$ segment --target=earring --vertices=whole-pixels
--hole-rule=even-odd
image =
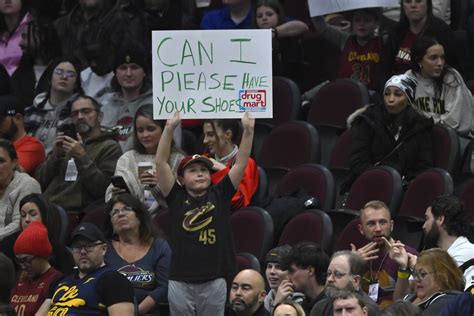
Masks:
[[[419,68],[422,69],[422,65],[423,64],[419,63]]]

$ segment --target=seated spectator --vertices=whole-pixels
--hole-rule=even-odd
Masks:
[[[418,37],[413,46],[411,52],[411,70],[407,71],[406,74],[414,77],[418,83],[416,91],[414,108],[420,112],[424,116],[433,118],[435,123],[439,122],[448,126],[456,130],[459,135],[472,137],[474,134],[473,118],[474,104],[473,96],[467,87],[458,71],[445,63],[445,51],[443,47],[436,39],[428,37]]]
[[[394,297],[394,299],[408,291],[409,285],[408,277],[411,273],[415,281],[414,292],[405,296],[404,300],[411,302],[416,305],[423,311],[422,315],[434,316],[439,314],[443,306],[464,289],[464,280],[462,272],[460,271],[455,262],[447,252],[438,248],[434,248],[421,252],[420,256],[414,259],[410,258],[404,250],[404,245],[400,242],[390,242],[391,248],[389,256],[392,260],[396,261],[401,271],[406,271],[406,267],[411,267],[411,271],[406,272],[406,276],[398,278],[396,287],[401,290]]]
[[[306,314],[301,305],[292,301],[284,301],[283,303],[277,304],[273,311],[272,316],[306,316]]]
[[[423,0],[419,1],[407,0],[403,0],[401,6],[400,21],[393,30],[388,33],[387,39],[384,43],[384,49],[382,55],[384,57],[381,61],[382,72],[381,83],[389,78],[393,75],[405,73],[410,68],[411,60],[411,49],[418,35],[435,36],[444,48],[446,55],[446,59],[449,64],[456,66],[457,62],[456,53],[454,43],[455,36],[449,26],[440,19],[433,15],[433,9],[432,0]]]
[[[293,302],[300,303],[304,300],[304,295],[297,292],[293,292],[291,282],[288,278],[288,270],[282,270],[281,263],[283,259],[291,250],[291,246],[285,244],[284,246],[280,246],[273,249],[268,252],[266,258],[266,269],[265,271],[267,282],[270,288],[270,290],[264,300],[264,308],[270,313],[273,311],[275,306],[283,302]]]
[[[272,58],[273,67],[272,72],[274,76],[285,76],[296,79],[299,74],[296,72],[301,71],[301,67],[303,60],[303,50],[300,41],[300,37],[308,31],[308,27],[304,22],[297,20],[291,20],[284,15],[284,11],[281,3],[277,0],[258,0],[255,6],[254,23],[255,28],[262,29],[272,29],[272,50],[273,60]]]
[[[157,185],[157,179],[155,157],[156,152],[166,121],[153,119],[153,104],[145,104],[138,109],[135,115],[133,125],[133,139],[134,145],[133,149],[123,154],[118,160],[114,175],[123,177],[124,180],[131,194],[145,204],[146,208],[153,214],[156,212],[159,205],[151,193],[151,189]],[[185,156],[173,145],[168,164],[169,163],[175,175],[179,164]],[[124,192],[126,190],[115,187],[111,184],[107,189],[106,194],[106,201],[110,200],[113,194]],[[139,164],[148,164],[148,169],[143,172]]]
[[[330,42],[339,47],[341,51],[341,55],[337,74],[338,78],[348,78],[358,80],[367,86],[370,90],[375,90],[379,84],[378,81],[380,58],[382,47],[382,38],[375,35],[375,31],[379,25],[380,17],[380,9],[376,8],[365,8],[356,10],[349,11],[351,26],[351,33],[345,32],[329,25],[322,16],[317,16],[312,18],[313,24],[318,36]],[[323,85],[321,84],[306,92],[303,97],[306,101],[310,101],[316,94]],[[326,57],[331,59],[331,56]]]
[[[7,311],[5,307],[10,304],[10,293],[11,289],[15,286],[15,272],[13,262],[7,256],[0,252],[0,280],[3,280],[0,283],[0,312],[6,313]],[[12,315],[16,315],[15,313]]]
[[[356,111],[349,117],[348,121],[352,126],[352,134],[349,149],[349,156],[351,172],[343,185],[342,191],[348,191],[353,181],[364,171],[373,166],[388,165],[398,170],[405,181],[410,181],[419,173],[433,166],[433,153],[431,139],[431,132],[433,125],[432,119],[428,119],[417,113],[413,108],[416,90],[416,82],[413,78],[406,75],[393,76],[385,85],[384,92],[384,104],[373,104]]]
[[[474,267],[472,261],[474,258],[474,244],[469,241],[467,237],[470,227],[467,215],[463,210],[463,206],[460,200],[454,196],[444,195],[436,198],[428,208],[425,213],[425,222],[423,226],[424,234],[424,240],[426,249],[434,247],[438,247],[446,251],[453,258],[464,274],[466,289],[471,285],[472,280],[474,280]]]
[[[112,70],[114,60],[110,57],[114,55],[113,47],[110,44],[98,42],[96,43],[92,43],[84,49],[85,57],[88,63],[89,67],[81,71],[81,78],[82,86],[85,95],[98,99],[106,93],[112,92],[111,81],[114,76],[113,69]]]
[[[25,109],[25,121],[28,134],[36,137],[44,144],[46,156],[52,151],[57,131],[57,127],[70,121],[70,101],[83,91],[82,90],[79,75],[80,67],[77,60],[72,57],[61,57],[52,61],[51,65],[52,73],[48,74],[49,84],[47,91],[36,96],[33,102],[33,105]]]
[[[229,295],[229,303],[235,315],[244,316],[261,316],[265,315],[265,309],[263,305],[263,302],[266,295],[264,279],[257,270],[247,269],[239,272],[233,279]]]
[[[129,26],[120,8],[121,1],[95,0],[93,1],[75,1],[76,5],[68,14],[57,19],[55,23],[62,47],[62,53],[65,55],[76,55],[84,64],[86,60],[84,49],[92,43],[102,42],[103,43],[111,43],[114,49],[118,48],[124,37],[135,38],[129,35]]]
[[[13,96],[2,96],[0,99],[0,137],[9,140],[14,146],[17,153],[18,161],[20,169],[33,176],[37,168],[45,159],[45,153],[43,145],[37,138],[27,135],[25,130],[24,121],[24,108],[17,97]]]
[[[39,184],[36,180],[25,173],[20,173],[17,169],[18,158],[14,147],[7,139],[0,139],[0,226],[0,241],[9,235],[13,234],[20,229],[20,209],[19,205],[22,198],[31,193],[41,193],[41,189]]]
[[[51,61],[61,56],[61,52],[59,40],[56,30],[52,21],[39,17],[35,17],[35,19],[28,23],[27,27],[22,30],[20,46],[23,53],[19,66],[11,76],[12,94],[20,98],[23,104],[30,106],[33,102],[35,96],[46,91],[49,87],[49,82],[50,78],[46,78],[51,70],[47,68]]]
[[[167,242],[157,237],[150,215],[139,200],[129,194],[125,193],[113,197],[107,208],[105,226],[107,242],[107,250],[105,258],[108,265],[127,277],[134,287],[135,298],[137,299],[139,314],[159,315],[158,304],[167,304],[169,265],[170,265],[171,251]]]
[[[52,252],[48,260],[54,268],[64,273],[69,273],[73,271],[74,263],[71,254],[64,244],[65,241],[60,239],[61,223],[59,216],[59,212],[55,206],[50,203],[40,194],[36,193],[32,193],[25,196],[20,202],[20,231],[5,238],[0,245],[0,251],[4,253],[14,260],[14,245],[20,233],[28,227],[31,223],[36,221],[41,223],[47,228],[48,234],[48,238],[52,245]]]
[[[352,250],[361,256],[366,263],[365,272],[362,278],[362,288],[367,294],[372,287],[372,298],[379,306],[384,307],[392,304],[397,278],[406,276],[406,273],[399,274],[396,269],[400,266],[388,256],[391,247],[383,240],[385,239],[392,241],[391,235],[394,223],[391,217],[391,213],[386,204],[381,201],[374,200],[366,203],[360,212],[360,220],[359,231],[369,243],[358,249],[352,243],[350,246]],[[413,256],[418,254],[418,252],[406,244],[405,249],[409,256]]]
[[[50,201],[63,207],[67,212],[79,214],[85,207],[89,207],[95,203],[103,203],[104,195],[115,169],[116,163],[122,153],[119,145],[115,140],[115,134],[101,132],[100,123],[103,115],[99,104],[95,99],[85,96],[79,96],[72,101],[70,115],[72,124],[62,128],[57,134],[52,153],[38,170],[36,175],[44,191],[44,195]]]
[[[334,316],[344,315],[348,315],[348,314],[356,316],[367,316],[369,312],[367,307],[365,304],[366,302],[364,301],[359,293],[345,290],[336,293],[333,302]]]
[[[422,312],[421,309],[412,303],[407,301],[399,300],[397,301],[396,301],[391,305],[383,309],[381,316],[422,316]]]
[[[10,76],[14,73],[18,66],[22,55],[22,52],[19,45],[23,28],[26,28],[32,17],[29,12],[29,8],[23,0],[13,0],[11,1],[2,1],[0,4],[0,62],[5,68]]]
[[[289,278],[291,282],[290,292],[296,291],[304,294],[305,298],[301,304],[307,315],[309,315],[314,305],[327,297],[324,290],[326,279],[326,273],[329,263],[329,257],[318,245],[302,244],[293,247],[289,254],[282,259],[282,268],[289,271]]]
[[[84,223],[75,228],[71,235],[73,256],[77,266],[77,272],[71,275],[65,276],[58,281],[57,285],[53,286],[49,294],[36,315],[43,316],[56,314],[67,315],[77,315],[92,314],[118,316],[134,314],[134,297],[132,285],[123,275],[113,269],[104,262],[104,256],[107,250],[106,240],[103,234],[94,224]]]
[[[252,0],[223,0],[224,7],[223,8],[211,11],[204,15],[201,22],[201,29],[207,30],[212,29],[251,29],[253,16]]]
[[[470,292],[468,293],[464,293],[456,296],[445,305],[442,309],[439,315],[442,316],[455,316],[474,315],[474,292]]]
[[[11,292],[11,304],[20,315],[29,316],[33,316],[47,297],[50,285],[61,275],[48,261],[52,251],[52,246],[48,238],[48,232],[46,227],[38,221],[34,221],[22,231],[15,242],[14,249],[16,260],[21,267],[21,275],[16,285]]]
[[[203,126],[204,144],[213,159],[213,166],[212,168],[215,172],[211,174],[211,179],[213,184],[220,182],[229,172],[235,163],[235,159],[239,149],[237,144],[240,133],[240,126],[238,121],[234,120],[213,120],[205,122]],[[232,199],[232,210],[236,210],[240,208],[245,207],[249,204],[258,187],[258,171],[256,162],[250,157],[245,169],[243,177],[239,185],[238,190]]]
[[[362,257],[355,253],[346,250],[334,253],[329,264],[326,276],[326,286],[325,291],[327,298],[324,299],[315,304],[311,311],[311,316],[327,316],[338,315],[337,310],[333,309],[333,300],[338,297],[338,293],[341,291],[352,291],[360,296],[359,299],[365,304],[363,305],[367,310],[369,316],[376,316],[381,314],[376,304],[362,289],[362,280],[365,270],[365,263]]]
[[[133,149],[133,119],[138,108],[144,104],[153,104],[151,85],[151,69],[148,58],[148,53],[140,47],[133,44],[128,44],[128,47],[117,55],[114,67],[113,67],[115,75],[112,81],[112,88],[114,92],[104,94],[99,100],[103,105],[104,118],[101,124],[106,127],[120,126],[119,137],[119,142],[124,152]]]

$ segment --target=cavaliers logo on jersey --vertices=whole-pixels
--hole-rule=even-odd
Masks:
[[[185,231],[192,232],[198,231],[205,227],[211,223],[213,219],[211,212],[216,208],[212,203],[208,202],[204,205],[186,212],[183,219],[182,226]]]

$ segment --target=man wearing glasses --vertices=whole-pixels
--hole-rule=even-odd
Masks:
[[[110,178],[114,172],[117,161],[122,153],[121,148],[114,138],[114,134],[101,132],[100,123],[102,119],[102,114],[100,104],[92,98],[87,96],[79,96],[72,101],[70,116],[73,124],[62,128],[62,132],[58,132],[54,145],[53,153],[49,155],[47,161],[38,169],[37,178],[44,191],[44,195],[53,203],[60,205],[69,212],[80,212],[84,207],[104,198],[105,192],[110,182]]]
[[[369,316],[376,315],[381,315],[378,307],[370,298],[366,293],[362,291],[361,286],[362,277],[365,272],[365,261],[357,254],[347,250],[343,251],[339,251],[333,254],[327,270],[325,291],[327,298],[317,303],[311,311],[311,316],[316,315],[329,316],[333,316],[333,303],[334,299],[342,291],[348,291],[358,293],[358,296],[363,300],[365,308],[367,307]]]
[[[52,290],[38,312],[37,315],[51,315],[134,315],[134,297],[132,285],[123,275],[107,266],[104,261],[104,257],[107,247],[104,235],[94,224],[85,223],[78,226],[71,235],[73,256],[78,269],[77,273],[62,278]]]

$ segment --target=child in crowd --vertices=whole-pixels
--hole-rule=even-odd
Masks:
[[[173,132],[181,121],[177,112],[172,119],[168,120],[160,140],[156,156],[156,171],[160,176],[156,187],[166,199],[169,209],[171,233],[171,247],[172,253],[168,295],[171,315],[223,315],[227,292],[225,277],[233,273],[235,265],[235,257],[231,232],[229,227],[231,200],[241,181],[251,151],[255,120],[245,113],[242,119],[243,131],[242,138],[234,165],[226,176],[216,185],[211,185],[211,178],[210,174],[213,163],[208,157],[198,155],[188,156],[183,159],[178,167],[178,183],[168,163]]]

